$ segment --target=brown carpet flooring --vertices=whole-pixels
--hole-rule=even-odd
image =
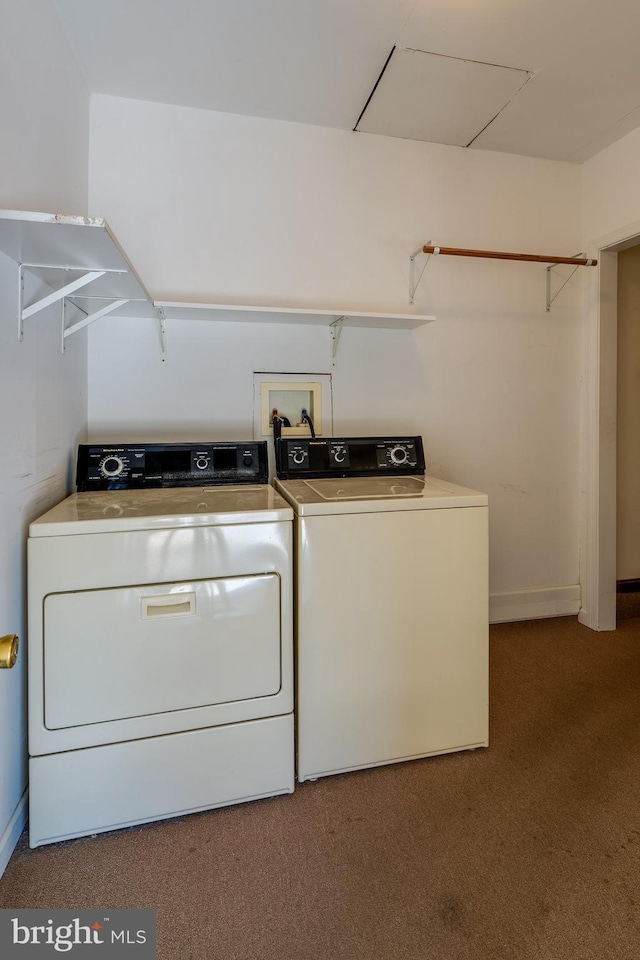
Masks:
[[[640,619],[622,620],[616,633],[594,633],[581,626],[574,617],[494,626],[491,631],[491,747],[329,778],[299,786],[295,794],[31,850],[23,836],[0,884],[0,907],[157,907],[160,960],[491,960],[636,960],[640,957]]]
[[[634,591],[630,592],[624,591],[618,591],[616,595],[616,617],[618,622],[622,619],[636,618],[640,616],[640,591]]]

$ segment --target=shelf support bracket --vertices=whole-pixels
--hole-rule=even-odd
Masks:
[[[415,278],[416,267],[415,263],[416,257],[424,252],[423,247],[421,247],[412,253],[409,258],[409,303],[413,306],[416,291],[421,281],[428,264],[431,254],[427,253],[424,265],[417,280]],[[434,254],[440,253],[437,246],[434,250]]]
[[[551,306],[558,296],[574,275],[581,264],[577,264],[553,296],[551,296],[551,271],[557,268],[557,264],[551,264],[546,267],[546,312],[549,313]],[[583,258],[582,252],[575,254],[574,258]]]
[[[166,317],[164,308],[158,308],[158,327],[160,342],[160,346],[161,362],[166,362]]]
[[[345,316],[340,316],[330,324],[331,348],[331,363],[332,367],[335,367],[337,359],[337,352],[344,322],[348,318]]]
[[[128,271],[111,269],[97,270],[89,270],[85,267],[66,265],[19,263],[18,276],[19,283],[18,340],[23,341],[24,321],[55,303],[61,301],[90,283],[108,273],[124,274]],[[50,294],[27,306],[24,305],[24,269],[52,269],[68,271],[82,271],[82,275]]]
[[[93,313],[86,316],[81,320],[63,329],[63,345],[65,339],[89,325],[104,316],[114,311],[129,302],[127,299],[115,300]],[[63,298],[63,304],[66,302]]]

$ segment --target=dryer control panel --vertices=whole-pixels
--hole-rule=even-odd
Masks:
[[[81,444],[78,448],[76,483],[78,491],[97,490],[197,486],[268,482],[267,441],[251,442],[209,442],[200,443],[168,444],[127,443],[104,446],[93,444]]]
[[[425,475],[425,466],[422,439],[419,435],[394,437],[338,438],[279,438],[276,442],[276,470],[278,479],[373,476],[394,473],[402,475]]]

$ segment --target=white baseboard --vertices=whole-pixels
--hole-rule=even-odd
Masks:
[[[568,585],[570,586],[538,588],[522,591],[508,591],[491,594],[489,600],[489,623],[505,622],[579,614],[580,608],[581,594],[579,585]]]
[[[27,821],[28,801],[28,787],[22,795],[19,802],[12,815],[0,838],[0,877],[2,876]]]

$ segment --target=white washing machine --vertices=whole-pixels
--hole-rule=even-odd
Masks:
[[[78,491],[31,524],[28,546],[29,659],[30,842],[32,846],[294,790],[292,595],[292,509],[267,482],[266,443],[80,447],[78,462]]]
[[[278,439],[276,488],[295,510],[297,776],[300,781],[362,768],[488,745],[488,496],[425,475],[421,437],[394,438]]]

